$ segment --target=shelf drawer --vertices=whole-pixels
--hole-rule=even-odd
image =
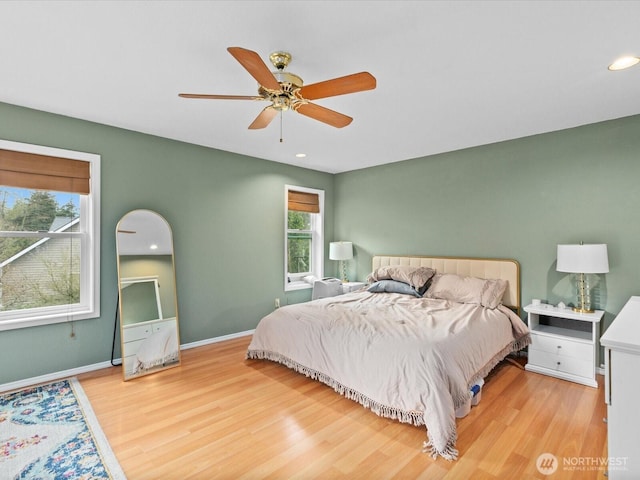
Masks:
[[[130,326],[125,326],[123,332],[125,340],[123,341],[128,342],[138,340],[146,338],[151,335],[152,331],[151,325],[145,324],[137,326],[136,325]]]
[[[564,338],[532,334],[532,342],[528,350],[535,350],[565,357],[571,357],[579,359],[592,359],[594,354],[594,348],[592,344],[583,343]]]
[[[564,356],[536,349],[529,346],[528,363],[552,370],[589,378],[593,377],[594,362],[591,354],[578,358],[570,356]]]
[[[123,344],[126,356],[127,355],[128,356],[137,354],[141,346],[145,339],[139,339],[141,340],[128,341]]]
[[[167,328],[175,328],[176,326],[176,320],[174,319],[170,319],[170,320],[154,323],[152,326],[152,332],[155,333]]]
[[[128,374],[132,374],[133,372],[134,365],[136,360],[136,356],[134,355],[130,355],[123,358],[124,371]]]

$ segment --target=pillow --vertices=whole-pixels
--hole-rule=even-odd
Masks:
[[[381,267],[372,272],[366,280],[370,283],[388,279],[402,282],[411,286],[421,295],[427,290],[428,283],[435,273],[434,269],[427,267],[419,267],[404,265],[394,265]]]
[[[421,299],[421,295],[411,286],[409,284],[393,280],[381,280],[374,283],[368,287],[367,291],[374,293],[398,293],[403,294],[412,295]]]
[[[428,298],[444,299],[461,303],[469,303],[478,304],[488,308],[493,309],[500,305],[508,284],[507,280],[495,279],[483,279],[467,276],[462,276],[454,274],[436,274],[433,278],[429,287],[424,296]]]

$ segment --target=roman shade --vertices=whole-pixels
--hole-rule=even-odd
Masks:
[[[13,187],[68,192],[80,194],[90,194],[90,162],[10,150],[0,149],[0,184]]]
[[[289,190],[288,193],[288,210],[300,211],[310,213],[320,213],[319,202],[319,195],[315,193],[311,193]]]

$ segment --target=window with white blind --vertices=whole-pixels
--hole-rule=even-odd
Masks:
[[[311,276],[318,278],[323,277],[323,227],[324,191],[316,189],[286,185],[285,190],[285,290],[293,290],[312,287],[312,284],[304,281],[304,277]]]
[[[0,330],[19,328],[98,317],[100,313],[99,289],[100,219],[100,155],[0,140]]]

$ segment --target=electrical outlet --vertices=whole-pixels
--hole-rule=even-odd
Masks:
[[[275,298],[275,307],[276,309],[280,308],[280,300],[279,298]]]

